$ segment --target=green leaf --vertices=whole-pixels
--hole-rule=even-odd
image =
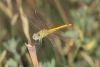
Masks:
[[[8,67],[18,67],[17,64],[17,62],[11,58],[7,61],[7,63]]]

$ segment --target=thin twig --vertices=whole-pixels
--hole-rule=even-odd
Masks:
[[[25,45],[27,46],[27,47],[31,57],[33,65],[35,66],[33,67],[39,67],[37,57],[36,52],[36,48],[34,44],[33,46],[29,43]]]
[[[54,0],[58,9],[59,12],[62,17],[62,18],[65,23],[69,23],[64,11],[59,1],[60,0]]]
[[[24,33],[28,41],[28,44],[26,44],[27,47],[31,57],[33,65],[35,66],[33,67],[39,67],[36,53],[36,49],[35,45],[32,46],[30,37],[29,32],[29,30],[28,19],[23,16],[22,16],[23,15],[25,15],[23,11],[22,7],[19,7],[20,14],[23,14],[21,15],[21,17],[22,20]]]

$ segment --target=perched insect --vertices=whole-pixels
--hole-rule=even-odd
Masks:
[[[55,37],[56,36],[60,38],[62,40],[66,42],[67,40],[67,38],[61,35],[61,32],[57,30],[64,28],[68,26],[71,26],[73,24],[68,24],[62,25],[58,27],[56,27],[54,28],[53,24],[51,24],[53,23],[43,17],[39,12],[35,11],[35,14],[39,21],[37,21],[37,20],[32,18],[32,20],[35,20],[32,22],[30,21],[32,24],[40,30],[38,33],[34,33],[32,37],[35,41],[38,41],[38,44],[41,45],[42,45],[42,38],[46,37],[51,41],[53,42],[51,37]],[[41,24],[43,28],[38,27],[40,26]],[[29,16],[28,19],[30,20]]]

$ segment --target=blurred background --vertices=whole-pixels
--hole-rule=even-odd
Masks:
[[[46,26],[50,27],[48,26],[55,27],[60,26],[66,24],[71,24],[73,25],[60,30],[60,34],[62,38],[63,36],[65,40],[59,37],[52,37],[51,35],[51,39],[53,39],[53,43],[46,38],[43,38],[42,42],[42,46],[38,46],[37,49],[37,55],[40,67],[100,67],[100,22],[100,0],[0,0],[0,67],[33,67],[31,59],[29,53],[25,44],[26,43],[31,39],[32,43],[34,43],[34,41],[32,38],[33,33],[35,33],[37,32]],[[35,11],[37,11],[37,14],[35,14]],[[48,25],[47,26],[48,23],[47,22],[51,23]],[[28,35],[29,33],[30,35],[30,36]],[[42,25],[41,23],[42,20]],[[38,19],[37,17],[38,15]]]

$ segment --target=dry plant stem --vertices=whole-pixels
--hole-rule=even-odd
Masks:
[[[22,7],[20,5],[19,10],[21,15],[22,14],[21,17],[23,24],[23,30],[26,37],[29,43],[27,44],[26,45],[30,54],[32,61],[32,62],[34,66],[35,67],[39,67],[37,58],[35,45],[32,46],[30,37],[29,33],[29,29],[28,20],[24,17],[22,15],[24,15],[24,13]]]
[[[54,0],[58,9],[59,13],[61,14],[62,18],[65,23],[69,23],[65,13],[62,7],[61,6],[60,2],[58,1],[60,0]]]
[[[33,67],[39,67],[37,57],[36,52],[36,48],[34,44],[33,46],[30,44],[26,44],[27,47],[31,57],[33,65],[35,66]]]

